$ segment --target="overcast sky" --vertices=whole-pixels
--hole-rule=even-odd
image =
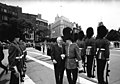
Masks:
[[[25,1],[27,0],[0,0],[0,2],[10,5],[18,6],[22,7],[22,13],[39,14],[37,13],[42,14],[42,18],[46,20],[48,20],[49,23],[53,23],[57,15],[57,13],[60,17],[61,15],[67,17],[71,22],[75,22],[82,26],[81,27],[85,32],[87,27],[92,27],[95,29],[95,33],[96,35],[96,30],[98,23],[98,22],[103,21],[104,25],[110,30],[111,29],[115,29],[117,30],[120,26],[120,2],[118,1],[107,1],[103,2],[97,1],[83,1],[82,3],[82,0],[80,1],[65,1],[61,0],[54,1],[56,0],[51,1],[33,0]]]

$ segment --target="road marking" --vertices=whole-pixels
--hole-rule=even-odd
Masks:
[[[27,54],[27,58],[31,59],[32,60],[45,66],[53,70],[54,70],[54,66],[45,62],[38,60],[28,55]],[[83,84],[97,84],[95,83],[90,81],[84,78],[80,77],[78,77],[77,82]],[[66,76],[66,72],[64,75]]]
[[[35,84],[26,74],[24,79],[24,81],[25,79],[24,84]]]
[[[36,55],[41,55],[50,59],[51,59],[51,57],[46,55],[44,55],[40,53],[37,53],[40,51],[36,52],[30,52],[28,53],[38,54]],[[96,78],[92,78],[90,79],[97,82],[97,79]],[[81,73],[84,74],[87,78],[87,73]],[[66,70],[64,75],[66,76]]]
[[[38,55],[42,55],[43,56],[51,59],[51,57],[46,55],[41,54],[41,51],[40,53],[36,52],[33,52],[29,51],[29,53],[37,54]]]

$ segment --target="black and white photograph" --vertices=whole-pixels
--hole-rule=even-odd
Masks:
[[[0,0],[0,84],[120,84],[120,24],[120,0]]]

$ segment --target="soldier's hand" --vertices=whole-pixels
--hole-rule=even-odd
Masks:
[[[58,62],[55,60],[53,60],[53,64],[56,64]]]
[[[17,67],[15,66],[13,67],[15,71],[15,73],[19,73]]]
[[[109,58],[106,58],[106,61],[109,61]]]
[[[19,77],[19,73],[15,72],[14,74],[18,79]]]

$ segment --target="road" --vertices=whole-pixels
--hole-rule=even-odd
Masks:
[[[26,74],[27,78],[25,78],[25,83],[23,84],[55,84],[55,80],[54,73],[53,65],[50,59],[50,58],[51,57],[44,54],[43,56],[42,52],[39,51],[33,48],[27,48],[28,55],[27,56],[27,70]],[[120,56],[119,58],[120,52],[120,50],[113,49],[111,50],[110,61],[110,71],[111,69],[110,76],[110,84],[120,84],[120,66],[119,68],[120,64]],[[79,74],[78,81],[77,79],[77,84],[96,84],[97,79],[95,78],[90,79],[86,77],[86,74]],[[0,84],[9,84],[9,77],[10,75],[7,75],[3,74],[2,78],[1,76]],[[65,72],[64,77],[63,84],[68,84],[68,82],[66,77],[66,73]],[[7,56],[7,51],[5,51],[6,57],[4,58],[7,58],[8,54]],[[7,64],[6,60],[4,60],[5,64]],[[10,72],[8,73],[10,74]]]

